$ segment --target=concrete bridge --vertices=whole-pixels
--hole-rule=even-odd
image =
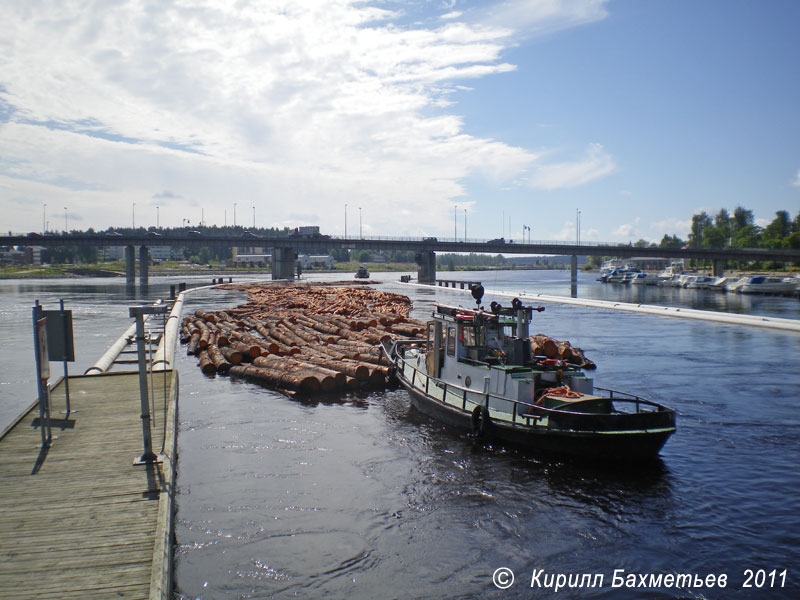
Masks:
[[[138,247],[140,270],[140,283],[147,283],[150,246],[177,246],[193,248],[212,247],[253,247],[272,248],[272,279],[290,279],[294,278],[296,253],[300,251],[308,253],[324,251],[333,248],[415,252],[419,282],[433,283],[436,279],[436,252],[549,255],[572,256],[571,266],[573,290],[577,284],[577,256],[582,255],[604,256],[621,258],[642,257],[712,260],[714,275],[721,276],[728,260],[771,261],[800,263],[800,249],[728,248],[690,248],[676,249],[634,246],[627,244],[592,242],[575,243],[571,242],[539,241],[524,243],[514,240],[493,239],[495,240],[398,237],[347,237],[318,235],[310,236],[297,235],[264,237],[248,233],[228,235],[208,235],[197,231],[185,233],[154,233],[127,235],[112,234],[42,235],[35,234],[0,236],[0,246],[66,246],[125,247],[127,281],[132,284],[135,280],[135,254]]]

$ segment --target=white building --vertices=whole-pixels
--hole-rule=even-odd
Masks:
[[[297,259],[301,268],[305,270],[315,267],[326,269],[333,269],[334,260],[332,256],[328,255],[310,255],[302,254]]]

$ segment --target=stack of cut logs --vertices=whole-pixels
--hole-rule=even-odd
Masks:
[[[595,369],[596,365],[590,360],[586,358],[583,352],[580,348],[573,346],[567,341],[561,341],[555,340],[543,334],[537,334],[530,337],[532,352],[533,356],[544,356],[550,359],[559,359],[586,369]]]
[[[371,288],[300,284],[290,285],[226,285],[221,288],[247,290],[249,298],[247,303],[231,309],[212,312],[198,311],[182,320],[181,341],[188,344],[187,353],[195,355],[204,374],[227,374],[270,384],[276,387],[310,393],[385,386],[389,364],[379,348],[381,340],[422,337],[425,331],[425,324],[407,317],[412,305],[406,296],[377,291]]]

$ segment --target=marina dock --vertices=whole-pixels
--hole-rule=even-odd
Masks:
[[[166,370],[150,374],[152,448],[164,462],[134,465],[134,459],[142,454],[143,438],[138,371],[68,377],[71,412],[65,415],[64,379],[59,380],[51,390],[52,445],[42,448],[40,436],[38,402],[33,405],[0,434],[0,557],[0,598],[171,598],[173,517],[178,379],[176,371]]]

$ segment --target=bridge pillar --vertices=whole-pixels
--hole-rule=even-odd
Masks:
[[[126,275],[126,281],[127,285],[133,285],[135,282],[135,247],[130,245],[125,247]]]
[[[722,277],[727,263],[726,259],[713,259],[713,277]]]
[[[294,279],[296,255],[293,248],[277,248],[273,248],[271,263],[272,280],[281,280],[285,279],[292,280]]]
[[[578,278],[577,259],[577,255],[571,255],[571,297],[577,298]]]
[[[415,257],[418,267],[418,276],[417,278],[419,283],[434,284],[436,280],[436,258],[435,251],[429,250],[418,252]]]
[[[146,246],[141,246],[139,250],[139,268],[140,286],[147,286],[149,282],[149,248]]]

